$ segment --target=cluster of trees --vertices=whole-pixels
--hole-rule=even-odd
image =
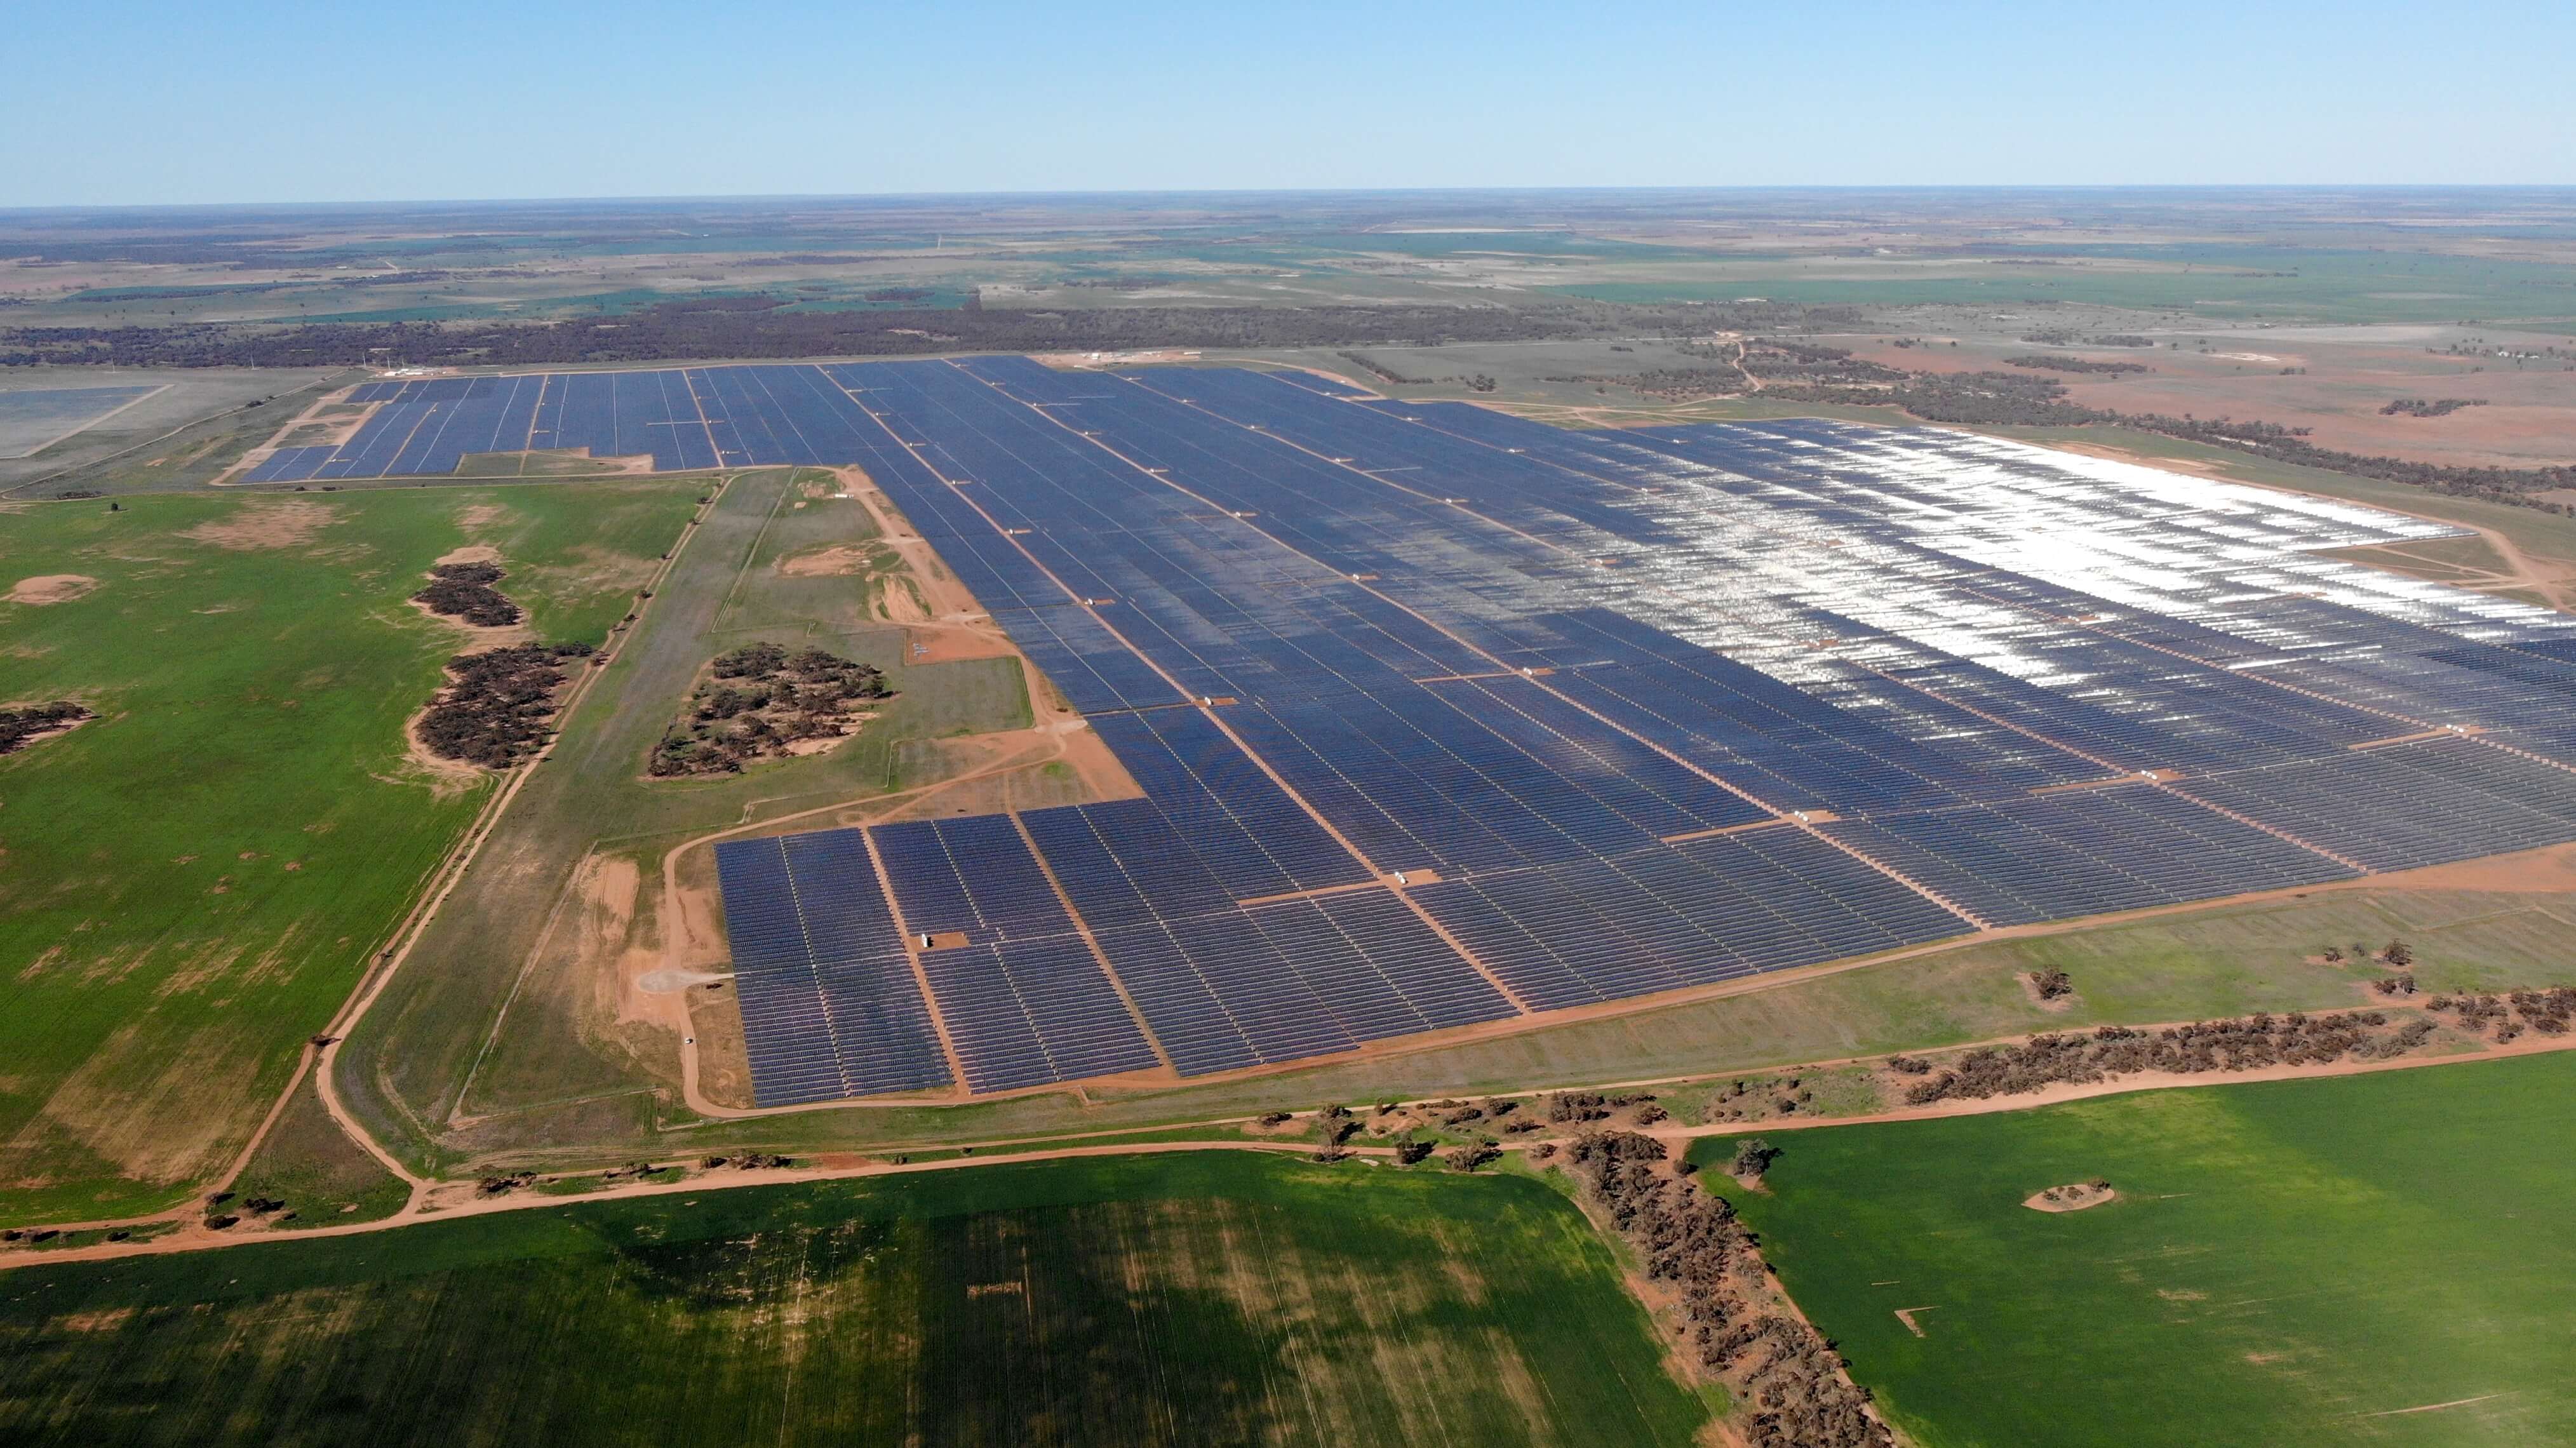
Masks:
[[[2400,397],[2379,409],[2380,415],[2404,415],[2425,418],[2437,418],[2464,408],[2487,405],[2486,400],[2454,398],[2424,399]]]
[[[1993,371],[1957,373],[1911,373],[1889,386],[1809,383],[1769,386],[1765,395],[1781,400],[1846,405],[1894,405],[1928,421],[1988,426],[2076,425],[2113,420],[2113,415],[2065,402],[2065,386],[2054,378]]]
[[[1775,337],[1755,337],[1743,343],[1739,364],[1747,376],[1769,383],[1774,381],[1838,385],[1900,381],[1911,375],[1901,370],[1855,359],[1848,349],[1794,342]]]
[[[1893,1448],[1893,1436],[1868,1410],[1868,1393],[1851,1382],[1835,1349],[1807,1323],[1774,1307],[1767,1294],[1767,1271],[1752,1233],[1742,1225],[1730,1203],[1673,1172],[1665,1143],[1634,1133],[1589,1132],[1570,1144],[1565,1157],[1591,1196],[1642,1259],[1648,1279],[1676,1284],[1693,1346],[1702,1365],[1723,1377],[1735,1397],[1750,1409],[1741,1431],[1750,1448]]]
[[[693,691],[687,716],[666,732],[649,761],[648,772],[657,777],[738,772],[745,762],[782,754],[797,740],[840,737],[851,732],[864,705],[892,696],[881,670],[813,648],[792,653],[776,644],[755,643],[718,656],[711,667],[713,678]]]
[[[2051,1001],[2073,995],[2074,987],[2070,975],[2063,969],[2052,967],[2027,973],[2035,994],[2043,1001]]]
[[[435,614],[460,618],[477,627],[504,627],[518,623],[524,617],[522,610],[491,586],[505,576],[504,570],[490,563],[437,564],[430,571],[433,582],[412,597]]]
[[[2151,1032],[2106,1025],[2089,1034],[2043,1034],[2017,1045],[1976,1049],[1906,1088],[1908,1105],[2036,1092],[2054,1084],[2098,1082],[2115,1076],[2151,1071],[2186,1074],[2248,1071],[2283,1065],[2325,1065],[2348,1057],[2378,1060],[2422,1046],[2432,1033],[2432,1023],[2416,1018],[2389,1032],[2387,1015],[2375,1010],[2310,1016],[2299,1012],[2199,1023]]]
[[[534,1185],[538,1179],[538,1174],[531,1169],[483,1176],[477,1183],[477,1195],[483,1197],[498,1197]]]
[[[1653,1093],[1637,1093],[1614,1095],[1581,1091],[1565,1091],[1551,1094],[1547,1099],[1547,1116],[1550,1123],[1565,1124],[1606,1120],[1618,1110],[1634,1106],[1643,1110],[1657,1101]],[[1661,1108],[1656,1106],[1656,1120],[1661,1118]]]
[[[1766,1110],[1776,1115],[1791,1115],[1813,1102],[1813,1090],[1805,1085],[1800,1075],[1766,1083],[1736,1079],[1712,1097],[1706,1111],[1706,1118],[1711,1122],[1741,1121],[1758,1117]],[[1766,1087],[1772,1092],[1767,1102],[1753,1099]]]
[[[66,730],[94,717],[92,710],[67,700],[0,710],[0,755],[11,754],[48,735]]]
[[[1497,390],[1498,382],[1494,377],[1481,373],[1469,375],[1450,375],[1439,377],[1412,377],[1404,375],[1362,353],[1343,349],[1336,354],[1389,385],[1426,386],[1441,383],[1461,384],[1476,392],[1489,393]]]
[[[1742,394],[1773,383],[1787,385],[1769,390],[1796,398],[1796,387],[1831,386],[1871,386],[1904,381],[1911,373],[1854,358],[1848,349],[1791,341],[1777,337],[1752,337],[1739,342],[1685,340],[1675,345],[1684,355],[1727,364],[1712,368],[1671,368],[1621,375],[1575,374],[1547,377],[1545,381],[1613,385],[1669,400]]]
[[[2551,1036],[2566,1034],[2576,1020],[2576,988],[2559,987],[2541,990],[2519,990],[2500,995],[2484,993],[2436,996],[2427,1003],[2433,1011],[2455,1014],[2461,1027],[2480,1034],[2493,1030],[2493,1039],[2500,1043],[2512,1041],[2526,1028]]]
[[[780,1169],[792,1167],[796,1160],[790,1156],[761,1153],[746,1153],[732,1156],[717,1155],[704,1158],[700,1166],[705,1169],[715,1169],[730,1166],[746,1170]]]
[[[1387,344],[1429,345],[1625,336],[1687,337],[1719,331],[1788,330],[1858,325],[1857,309],[1765,303],[1622,304],[1574,301],[1496,305],[1114,307],[1061,310],[984,309],[972,299],[956,309],[894,307],[863,311],[795,311],[786,297],[746,296],[672,301],[610,317],[555,322],[190,324],[155,327],[0,328],[0,365],[98,364],[124,366],[540,365],[597,362],[917,355],[956,350],[1028,351],[1329,347]]]
[[[1695,398],[1735,396],[1747,390],[1744,376],[1734,369],[1698,368],[1671,368],[1631,374],[1563,374],[1546,376],[1542,380],[1549,382],[1594,385],[1598,391],[1614,385],[1648,396],[1668,401],[1681,401]]]
[[[2375,958],[2393,967],[2402,969],[2411,967],[2416,959],[2410,946],[2400,938],[2393,938],[2375,953]],[[2347,959],[2364,960],[2374,958],[2374,952],[2366,943],[2356,942],[2350,947],[2349,954],[2341,947],[2330,944],[2323,948],[2322,959],[2331,964],[2339,964]]]
[[[1366,355],[1357,351],[1343,350],[1335,354],[1390,385],[1428,386],[1434,379],[1426,377],[1412,377],[1404,375]]]
[[[2083,1183],[2048,1188],[2039,1194],[2042,1200],[2052,1203],[2082,1202],[2105,1195],[2111,1191],[2111,1182],[2106,1178],[2098,1177]]]
[[[2031,354],[2003,358],[2007,365],[2028,369],[2087,374],[2114,374],[2145,373],[2154,370],[2142,364],[2040,354]]]
[[[495,769],[511,768],[543,745],[558,705],[558,692],[566,681],[564,661],[594,654],[594,647],[585,643],[529,645],[456,655],[446,665],[451,682],[433,701],[416,728],[422,745],[435,755]]]
[[[2044,329],[2023,335],[2019,340],[2037,345],[2056,346],[2078,346],[2137,348],[2152,348],[2157,345],[2153,339],[2135,334],[2109,334],[2088,338],[2070,329]]]

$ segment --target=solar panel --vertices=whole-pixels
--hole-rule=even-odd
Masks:
[[[2335,549],[2443,533],[2399,516],[1950,433],[1807,420],[1574,433],[1460,404],[1392,403],[1319,378],[1203,368],[1061,372],[1021,358],[730,367],[373,385],[374,418],[341,449],[280,451],[262,476],[357,476],[446,465],[524,431],[530,444],[651,453],[659,467],[822,461],[863,466],[1106,743],[1145,798],[872,830],[892,899],[823,908],[824,930],[903,926],[936,948],[813,947],[808,916],[747,862],[737,938],[758,1078],[784,1096],[858,1085],[834,1010],[904,1043],[917,1076],[922,1036],[885,1015],[906,993],[842,965],[923,972],[970,1089],[992,1092],[1162,1066],[1191,1075],[1357,1049],[1370,1042],[1937,941],[1970,930],[2191,901],[2576,838],[2576,628],[2541,609],[2354,568]]]
[[[938,1037],[858,831],[835,831],[721,843],[716,847],[719,882],[745,1025],[756,1103],[768,1106],[949,1085],[950,1078]]]

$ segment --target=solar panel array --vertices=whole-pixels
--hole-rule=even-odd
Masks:
[[[322,476],[441,467],[505,443],[651,454],[662,468],[808,462],[862,467],[1093,727],[1143,790],[1141,799],[869,830],[828,857],[884,876],[807,900],[795,856],[766,841],[721,855],[762,1101],[879,1090],[1009,1090],[1108,1074],[1226,1071],[2036,922],[2329,881],[2576,837],[2576,626],[2548,611],[2339,563],[2332,550],[2444,532],[2417,519],[1954,434],[1810,421],[1571,433],[1472,406],[1396,404],[1320,378],[1218,369],[1062,373],[1020,358],[728,367],[377,384],[377,415],[344,447],[267,464]],[[869,947],[802,945],[816,909],[862,915]]]
[[[717,862],[757,1103],[768,1106],[949,1085],[952,1078],[862,837],[852,829],[718,844]]]
[[[957,943],[920,951],[921,963],[972,1090],[991,1091],[1155,1067],[1155,1054],[1009,816],[982,816],[880,827],[873,832],[906,932],[918,942],[949,937]]]

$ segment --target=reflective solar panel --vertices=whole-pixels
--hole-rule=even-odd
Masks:
[[[1191,1075],[1350,1050],[1427,1030],[1695,986],[2003,926],[2184,902],[2576,839],[2576,625],[2545,610],[2352,566],[2336,550],[2445,533],[2420,519],[1954,433],[1808,420],[1573,433],[1466,405],[1398,403],[1316,377],[1215,369],[1060,371],[1020,358],[370,383],[375,417],[340,449],[280,451],[263,478],[358,476],[443,465],[509,441],[650,453],[661,467],[828,461],[863,466],[1125,766],[1144,798],[873,830],[892,902],[777,903],[796,883],[742,856],[736,946],[757,1077],[802,1100],[859,1084],[830,1012],[903,1036],[877,1009],[905,994],[826,964],[919,964],[972,1090],[1006,1090],[1163,1066]],[[942,943],[911,955],[807,938],[895,917]]]

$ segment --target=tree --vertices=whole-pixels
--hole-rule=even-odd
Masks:
[[[1748,1137],[1739,1141],[1736,1153],[1730,1167],[1731,1174],[1743,1180],[1759,1179],[1782,1152],[1759,1137]]]
[[[1481,1166],[1500,1157],[1501,1153],[1497,1144],[1488,1138],[1451,1148],[1444,1158],[1452,1170],[1471,1173]]]

